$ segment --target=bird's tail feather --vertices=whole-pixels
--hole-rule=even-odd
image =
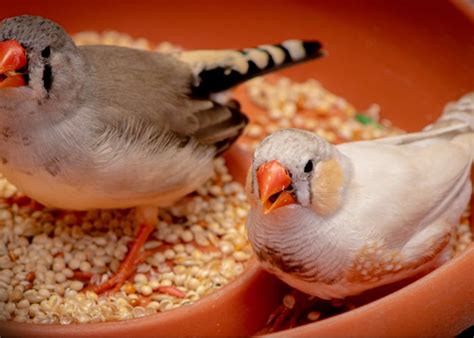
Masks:
[[[434,130],[451,126],[461,125],[465,125],[469,128],[468,132],[463,132],[453,138],[452,142],[456,143],[465,148],[471,155],[474,160],[474,91],[465,95],[455,102],[451,102],[446,105],[440,118],[434,123],[426,128],[424,130]]]
[[[453,102],[449,102],[445,107],[442,114],[439,119],[432,124],[427,126],[424,130],[432,130],[460,124],[467,124],[472,132],[474,130],[474,91],[463,96],[457,101]]]
[[[443,137],[451,139],[459,135],[466,134],[471,134],[474,130],[474,92],[462,96],[458,101],[448,103],[439,119],[426,127],[420,132],[406,134],[379,139],[375,141],[378,142],[388,144],[407,144],[431,138]]]
[[[322,49],[322,44],[318,41],[288,40],[279,44],[271,45],[261,45],[255,48],[251,48],[240,50],[199,50],[182,52],[176,56],[181,60],[190,65],[195,77],[194,89],[195,95],[206,95],[226,90],[252,78],[257,76],[312,59],[319,58],[325,54]]]

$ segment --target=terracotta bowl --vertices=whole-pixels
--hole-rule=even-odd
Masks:
[[[404,129],[417,130],[436,117],[446,102],[457,98],[474,88],[474,14],[467,1],[391,1],[279,1],[265,2],[242,1],[230,2],[206,1],[158,1],[136,0],[132,2],[100,1],[87,0],[72,2],[56,0],[30,1],[18,0],[2,7],[0,18],[27,13],[46,16],[60,23],[71,33],[86,30],[113,29],[149,39],[153,42],[170,41],[188,48],[239,48],[291,38],[317,38],[323,41],[330,54],[326,59],[286,70],[282,73],[298,80],[315,77],[327,88],[342,96],[359,108],[364,109],[371,103],[378,103],[382,108],[382,114]],[[275,336],[382,335],[455,335],[474,323],[474,286],[472,274],[474,267],[474,244],[467,251],[447,264],[410,284],[411,280],[368,292],[357,298],[358,302],[367,304],[346,313],[308,325],[275,334]],[[287,288],[283,283],[261,270],[255,261],[251,261],[243,275],[227,286],[193,305],[143,318],[119,322],[62,326],[0,323],[0,335],[40,336],[199,335],[255,335],[262,329],[269,314],[280,301]],[[233,174],[241,181],[249,164],[249,155],[234,147],[226,157]],[[242,98],[244,110],[251,115],[257,111],[238,91],[237,96]]]

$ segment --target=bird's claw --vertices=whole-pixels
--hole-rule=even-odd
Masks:
[[[284,329],[288,329],[296,327],[301,319],[301,315],[307,310],[312,308],[318,300],[318,298],[308,295],[297,290],[293,289],[290,293],[284,296],[283,301],[270,315],[266,325],[268,333],[279,331]]]
[[[120,266],[117,272],[113,276],[103,283],[99,285],[90,287],[91,290],[98,294],[100,294],[111,289],[112,293],[119,291],[120,289],[134,272],[137,265],[136,263],[142,260],[143,256],[140,252],[141,249],[151,233],[154,229],[154,225],[148,224],[142,224],[135,240],[125,259]]]

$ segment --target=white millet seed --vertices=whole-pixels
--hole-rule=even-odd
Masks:
[[[192,241],[194,238],[194,237],[193,233],[189,230],[184,230],[181,234],[181,239],[185,242],[187,243]]]
[[[74,258],[69,261],[68,265],[71,270],[75,270],[79,269],[81,262],[76,258]]]
[[[167,259],[173,259],[176,255],[175,251],[174,251],[171,249],[166,249],[164,253],[164,257]]]
[[[0,290],[0,302],[4,303],[8,300],[9,296],[7,290],[2,288]]]
[[[152,294],[153,292],[153,290],[151,286],[149,285],[143,285],[140,290],[141,294],[145,296],[148,296]]]
[[[43,298],[49,298],[51,294],[49,290],[44,288],[38,291],[38,294]]]
[[[82,261],[80,264],[79,269],[83,272],[89,272],[91,269],[91,264],[87,261]]]
[[[83,286],[83,282],[75,280],[76,281],[72,281],[70,285],[70,288],[75,291],[78,291],[82,290]]]
[[[142,274],[136,274],[134,278],[134,282],[140,284],[144,284],[148,283],[148,279],[146,275]]]
[[[24,309],[29,308],[30,304],[28,300],[27,299],[23,299],[17,303],[16,306],[19,309]]]

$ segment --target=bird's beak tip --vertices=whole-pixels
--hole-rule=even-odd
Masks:
[[[268,214],[276,209],[296,202],[296,200],[291,192],[285,190],[291,185],[292,181],[287,169],[276,160],[272,160],[260,166],[257,170],[257,178],[260,194],[260,200],[263,206],[264,214]],[[272,201],[270,200],[272,196],[276,198]]]
[[[27,65],[27,60],[26,51],[23,47],[17,40],[13,40],[0,41],[0,88],[15,87],[20,87],[25,85],[25,81],[22,74],[15,73],[19,70],[23,68]]]

